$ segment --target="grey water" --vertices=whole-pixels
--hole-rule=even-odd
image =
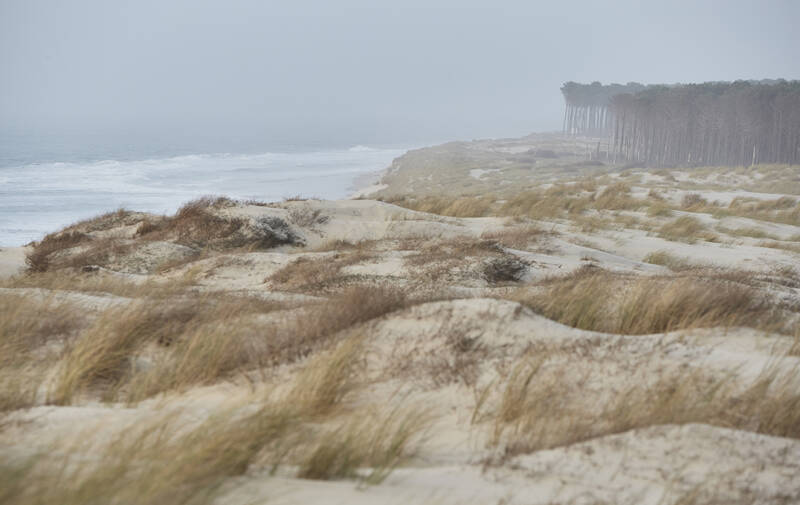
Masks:
[[[392,160],[406,151],[406,146],[291,144],[272,144],[253,142],[216,142],[208,139],[196,142],[110,141],[101,137],[96,142],[76,141],[68,136],[37,136],[6,133],[0,136],[0,246],[18,246],[39,239],[46,234],[77,221],[120,208],[158,213],[171,213],[188,200],[206,195],[225,195],[233,198],[272,201],[295,196],[335,199],[345,198],[355,190],[355,180],[389,167]]]

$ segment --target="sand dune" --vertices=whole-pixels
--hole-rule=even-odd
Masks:
[[[2,250],[0,346],[0,464],[9,470],[0,480],[10,503],[83,503],[89,496],[105,503],[507,503],[792,503],[800,500],[800,295],[798,197],[790,193],[757,194],[768,178],[743,173],[736,183],[756,185],[740,200],[711,203],[738,192],[700,171],[683,174],[577,165],[579,147],[532,136],[526,139],[453,145],[413,152],[393,163],[371,200],[255,202],[208,199],[188,204],[173,217],[120,211],[75,225],[45,238],[28,250],[30,271],[21,274],[26,250]],[[556,164],[546,166],[517,155],[537,145],[563,153]],[[439,195],[418,190],[422,172],[440,191]],[[701,176],[707,189],[687,185]],[[445,163],[455,151],[463,164]]]

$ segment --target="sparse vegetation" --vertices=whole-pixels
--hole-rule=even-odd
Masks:
[[[668,240],[692,243],[701,240],[712,242],[718,241],[718,237],[707,229],[707,227],[698,219],[692,216],[683,216],[663,225],[658,232],[659,236]]]
[[[704,276],[699,270],[677,277],[653,277],[633,278],[615,275],[588,265],[575,273],[548,281],[542,291],[532,292],[522,289],[513,297],[549,318],[577,328],[620,334],[652,334],[688,328],[743,325],[753,327],[774,329],[781,326],[776,320],[773,308],[751,286],[730,280]]]
[[[798,369],[782,374],[773,369],[765,369],[753,384],[743,388],[730,376],[714,377],[699,369],[677,372],[662,371],[661,375],[644,384],[632,379],[638,370],[631,371],[631,378],[621,390],[599,397],[585,394],[572,379],[567,381],[563,370],[539,356],[524,358],[513,367],[501,383],[494,386],[494,399],[485,399],[477,405],[473,418],[474,423],[491,421],[491,444],[501,447],[500,457],[504,458],[583,441],[588,439],[654,425],[700,423],[745,429],[776,436],[800,438],[800,415],[796,410],[800,403],[800,396],[795,387],[798,377]],[[586,372],[584,381],[590,384],[594,382],[593,374],[603,374],[601,369]],[[653,357],[641,362],[640,366],[651,366]]]
[[[667,251],[661,250],[647,254],[642,261],[648,263],[667,267],[671,270],[678,272],[695,268],[688,258],[681,258]]]
[[[26,262],[31,272],[44,272],[55,269],[76,268],[91,266],[106,266],[110,263],[122,260],[151,242],[169,242],[182,247],[179,259],[185,262],[197,258],[202,250],[211,249],[216,250],[238,248],[267,249],[283,245],[302,245],[303,241],[285,220],[276,216],[266,216],[253,220],[225,215],[222,210],[236,206],[236,202],[226,198],[203,197],[183,205],[174,216],[151,217],[122,210],[72,225],[64,230],[49,235],[34,244],[32,249],[27,255]],[[127,226],[135,226],[135,232],[126,234],[97,234],[106,231],[121,221]]]
[[[243,481],[268,487],[273,472],[287,479],[346,479],[369,485],[381,483],[391,471],[411,459],[414,473],[442,457],[468,466],[476,462],[514,468],[516,456],[587,441],[586,451],[603,449],[601,437],[624,432],[632,441],[642,441],[636,429],[693,423],[784,437],[788,444],[800,438],[800,375],[793,360],[800,354],[800,309],[795,292],[800,279],[785,255],[763,269],[723,270],[691,255],[691,244],[650,252],[642,260],[671,270],[644,269],[625,242],[649,233],[684,242],[716,239],[714,232],[758,238],[763,247],[793,248],[791,241],[756,233],[757,225],[722,230],[712,217],[685,214],[729,209],[694,197],[672,206],[681,193],[658,190],[638,199],[651,176],[636,169],[589,178],[559,151],[573,179],[483,196],[407,198],[399,204],[455,216],[501,216],[505,219],[468,220],[427,217],[391,210],[385,224],[359,236],[359,221],[344,236],[337,227],[345,212],[327,212],[323,202],[285,202],[241,212],[236,201],[209,198],[191,202],[170,218],[122,212],[78,224],[37,244],[27,273],[0,282],[0,438],[15,448],[0,455],[0,502],[23,505],[49,503],[212,503]],[[185,256],[158,249],[143,275],[120,274],[120,258],[161,242],[192,252]],[[60,418],[90,408],[109,415],[83,435],[63,429]],[[738,203],[732,207],[775,217],[795,208],[785,199],[755,208]],[[39,423],[54,428],[59,443],[33,442]],[[753,353],[755,363],[770,363],[760,376],[736,367]],[[447,444],[425,443],[433,422]],[[523,156],[509,156],[507,170],[525,170]],[[597,333],[591,335],[556,325],[539,317]],[[431,220],[442,235],[420,228]],[[264,253],[255,251],[277,245],[293,246]],[[81,269],[96,257],[101,268]],[[758,456],[772,464],[785,456]],[[24,409],[55,403],[28,415]],[[575,245],[606,250],[601,255]]]

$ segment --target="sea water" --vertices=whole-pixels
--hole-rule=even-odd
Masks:
[[[355,190],[355,180],[390,166],[392,160],[407,150],[399,147],[384,148],[360,146],[345,148],[297,148],[245,154],[220,153],[214,154],[184,154],[172,156],[136,158],[135,154],[124,159],[81,159],[82,153],[74,156],[62,155],[70,161],[47,159],[37,162],[35,152],[11,157],[6,150],[0,158],[0,246],[23,245],[76,221],[121,208],[157,213],[173,213],[182,203],[204,195],[223,195],[237,199],[275,201],[294,196],[334,199],[345,198]]]

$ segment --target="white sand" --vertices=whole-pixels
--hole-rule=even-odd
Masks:
[[[25,266],[25,255],[27,248],[25,247],[0,247],[0,279],[9,277],[15,275],[23,270]]]

